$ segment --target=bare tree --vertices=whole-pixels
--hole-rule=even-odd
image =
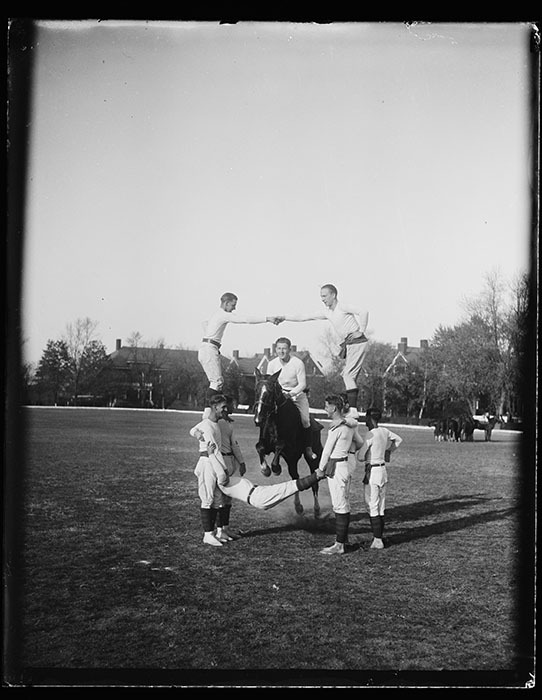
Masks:
[[[92,341],[96,340],[96,330],[99,323],[87,317],[82,319],[78,319],[73,323],[68,323],[66,327],[66,332],[63,339],[66,344],[70,358],[72,375],[72,389],[74,404],[77,405],[77,400],[85,350]]]

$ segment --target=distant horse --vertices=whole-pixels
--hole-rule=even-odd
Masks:
[[[479,428],[478,421],[470,415],[464,415],[459,417],[459,421],[460,439],[463,442],[473,442],[474,438],[474,430]]]
[[[278,380],[280,371],[272,375],[263,374],[256,368],[255,373],[256,380],[255,393],[254,418],[255,424],[261,429],[256,447],[260,460],[262,474],[267,477],[273,473],[279,476],[281,472],[280,457],[286,462],[291,479],[299,479],[298,462],[305,450],[303,431],[300,414],[292,399],[284,394]],[[312,474],[316,470],[323,450],[320,435],[323,426],[311,418],[312,436],[312,449],[316,456],[314,460],[305,459]],[[316,518],[321,514],[318,499],[318,481],[312,488],[314,499],[314,514]],[[304,511],[297,492],[294,496],[295,511],[300,514]],[[274,452],[271,468],[267,463],[265,457]]]
[[[502,418],[499,416],[491,416],[485,421],[477,420],[478,428],[484,431],[485,435],[485,441],[491,441],[491,435],[494,428],[497,423],[502,423]]]
[[[453,442],[460,442],[460,427],[459,420],[454,418],[448,418],[447,429],[448,439]]]

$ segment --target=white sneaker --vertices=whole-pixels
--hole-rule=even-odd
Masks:
[[[384,549],[384,544],[382,539],[378,538],[374,538],[370,548],[380,549]]]
[[[223,546],[222,542],[217,539],[213,533],[205,533],[203,539],[203,543],[206,544],[213,546]]]
[[[320,553],[329,555],[340,554],[344,554],[344,545],[343,543],[335,542],[333,545],[323,549]]]

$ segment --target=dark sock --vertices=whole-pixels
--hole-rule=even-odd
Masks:
[[[229,525],[229,520],[231,508],[231,504],[220,508],[218,510],[216,521],[216,527],[224,527]]]
[[[370,517],[370,521],[373,534],[375,538],[382,539],[382,530],[381,519],[380,521],[381,516],[373,516],[375,517]]]
[[[348,541],[348,533],[350,518],[350,513],[335,513],[336,527],[336,541],[343,544]]]
[[[357,406],[359,390],[355,389],[351,390],[347,390],[346,395],[347,395],[347,399],[350,407],[353,408],[357,409]]]
[[[213,530],[212,518],[211,513],[211,508],[200,508],[201,519],[202,525],[204,532],[209,532]]]
[[[296,479],[296,484],[299,491],[307,490],[317,483],[318,479],[316,474],[314,472],[308,476],[301,478]]]
[[[214,529],[218,513],[218,509],[216,508],[210,508],[210,516],[211,528],[209,529],[213,530]]]
[[[384,515],[381,515],[380,517],[379,515],[381,527],[381,532],[383,536],[385,525],[385,520]]]

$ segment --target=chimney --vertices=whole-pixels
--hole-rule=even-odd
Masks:
[[[121,348],[121,339],[116,339],[116,351],[119,351]]]
[[[292,345],[291,347],[291,351],[293,352],[297,352],[297,347],[296,345]]]
[[[270,359],[270,348],[264,348],[264,356],[268,359]]]
[[[428,340],[424,339],[423,339],[421,340],[420,341],[420,348],[425,350],[428,349]]]
[[[401,337],[401,341],[398,345],[398,351],[402,353],[402,354],[406,354],[407,350],[408,343],[408,339],[405,337]]]
[[[236,360],[240,359],[239,358],[239,350],[233,350],[233,358]]]

